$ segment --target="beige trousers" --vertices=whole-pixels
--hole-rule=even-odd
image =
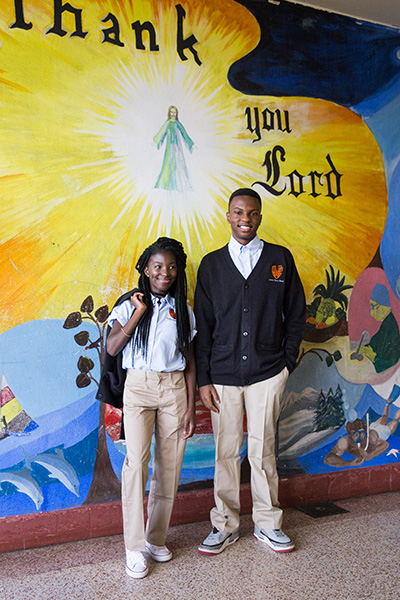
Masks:
[[[248,458],[251,468],[251,489],[253,504],[252,513],[254,524],[263,529],[279,529],[282,524],[282,511],[279,507],[278,494],[278,476],[276,467],[275,446],[276,427],[280,409],[280,402],[289,373],[286,366],[279,374],[269,379],[247,386],[230,386],[214,385],[220,397],[219,413],[211,413],[216,451],[214,485],[214,497],[216,506],[211,510],[211,522],[219,531],[234,532],[239,528],[240,496],[240,457],[239,450],[243,440],[243,418],[245,409],[247,417],[248,443]]]
[[[124,421],[127,453],[122,472],[122,503],[125,547],[130,550],[145,551],[145,540],[155,545],[164,546],[174,501],[179,481],[186,441],[181,438],[184,416],[187,409],[187,396],[185,376],[183,371],[163,373],[128,369],[124,392]],[[155,435],[152,474],[147,508],[148,518],[145,532],[143,502],[145,488],[149,474],[150,451],[153,428]]]

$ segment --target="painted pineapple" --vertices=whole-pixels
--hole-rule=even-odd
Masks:
[[[326,327],[330,326],[338,321],[346,318],[346,312],[348,304],[348,298],[343,292],[348,289],[354,287],[350,285],[344,285],[345,275],[341,279],[339,269],[335,277],[333,266],[329,265],[330,273],[326,268],[326,285],[320,284],[313,290],[314,298],[313,304],[316,308],[315,317],[315,323],[317,328]]]

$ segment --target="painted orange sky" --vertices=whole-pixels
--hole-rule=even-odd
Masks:
[[[1,74],[2,109],[0,147],[1,250],[0,255],[0,332],[32,319],[65,318],[90,293],[97,304],[114,301],[120,292],[131,288],[135,278],[134,264],[141,250],[157,236],[167,234],[182,240],[190,254],[189,277],[192,292],[197,266],[203,254],[227,242],[230,231],[225,220],[226,198],[233,189],[266,180],[265,153],[278,145],[285,147],[286,159],[281,168],[280,190],[294,169],[306,176],[312,170],[326,174],[328,152],[341,175],[342,197],[328,198],[322,184],[320,196],[283,194],[277,198],[257,187],[263,198],[264,220],[259,234],[266,240],[286,245],[293,251],[308,295],[324,277],[324,270],[330,263],[352,282],[371,260],[380,242],[386,218],[387,196],[381,150],[363,120],[348,109],[320,100],[244,96],[231,88],[226,77],[230,65],[256,47],[260,28],[250,12],[234,2],[217,3],[191,0],[185,3],[184,34],[196,36],[200,66],[187,49],[187,61],[180,60],[176,47],[177,14],[174,1],[107,2],[80,0],[86,38],[45,34],[53,19],[51,3],[34,0],[25,5],[25,18],[33,24],[32,30],[9,29],[14,18],[12,1],[0,8]],[[162,192],[153,188],[164,155],[152,139],[165,121],[170,104],[179,107],[179,117],[195,145],[185,156],[193,191],[185,193]],[[291,134],[277,130],[265,131],[258,143],[246,128],[245,108],[289,111]],[[134,33],[129,23],[151,21],[157,34],[158,52],[136,49]],[[123,48],[102,42],[102,30],[111,25],[100,21],[110,12],[118,18]],[[66,16],[65,25],[70,34],[74,25]]]

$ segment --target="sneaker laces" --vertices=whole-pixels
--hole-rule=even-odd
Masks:
[[[273,530],[276,536],[279,537],[286,537],[284,533],[283,533],[281,529],[275,529]]]

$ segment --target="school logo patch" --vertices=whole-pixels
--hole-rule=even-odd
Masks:
[[[273,274],[274,279],[279,279],[283,272],[283,266],[281,265],[273,265],[271,268],[272,276]]]
[[[169,311],[170,316],[174,319],[176,319],[176,314],[173,308],[170,308]]]

